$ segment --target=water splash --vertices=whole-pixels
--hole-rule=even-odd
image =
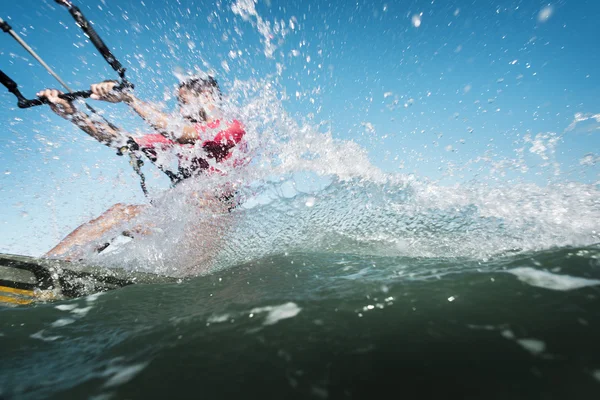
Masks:
[[[161,231],[136,242],[111,258],[93,260],[122,266],[124,262],[133,268],[177,275],[203,274],[272,255],[290,252],[317,252],[435,258],[463,258],[485,260],[498,255],[567,246],[584,246],[600,241],[600,206],[598,189],[593,186],[573,183],[542,188],[535,185],[495,187],[480,185],[445,187],[398,175],[387,175],[385,183],[377,183],[364,178],[343,181],[331,174],[319,187],[308,188],[306,181],[317,180],[319,175],[314,173],[303,176],[292,176],[280,181],[263,181],[259,184],[241,189],[247,203],[232,213],[212,213],[192,207],[185,208],[172,199],[177,196],[189,196],[185,192],[192,187],[176,190],[167,210],[158,208],[148,216]]]
[[[299,118],[288,113],[284,105],[287,97],[284,81],[285,57],[278,57],[287,35],[298,27],[297,19],[269,21],[258,13],[256,0],[238,0],[221,12],[208,15],[209,23],[218,23],[222,15],[238,17],[258,32],[268,62],[277,57],[277,72],[262,78],[238,79],[226,82],[223,117],[243,121],[247,131],[244,153],[250,164],[241,171],[226,163],[218,166],[227,176],[213,176],[192,180],[169,191],[154,194],[153,203],[139,218],[119,229],[134,229],[143,225],[150,232],[103,256],[96,255],[91,247],[82,248],[86,261],[177,275],[201,274],[272,254],[298,250],[318,250],[355,253],[376,253],[414,257],[466,257],[481,259],[515,250],[520,251],[570,245],[586,245],[598,240],[598,186],[563,182],[549,185],[480,183],[445,186],[412,176],[385,173],[370,162],[366,148],[353,141],[336,139],[336,133],[312,117]],[[148,70],[156,87],[165,86],[164,68],[171,69],[180,81],[198,75],[214,74],[215,68],[201,56],[204,43],[178,22],[161,40],[168,45],[171,55],[168,66],[161,60],[151,62],[151,55],[136,55],[141,70],[131,66],[132,71]],[[487,154],[467,162],[465,166],[483,161],[495,171],[510,169],[526,172],[528,168],[524,154],[529,152],[542,160],[542,166],[559,176],[561,172],[556,156],[562,135],[550,133],[529,134],[520,141],[517,159],[497,160]],[[237,75],[235,68],[252,69],[242,42],[239,28],[234,21],[234,30],[226,29],[210,44],[226,43],[220,62],[224,71]],[[230,214],[214,203],[214,189],[225,186],[237,191],[244,205]],[[414,102],[412,96],[383,92],[384,98],[409,108]],[[598,122],[598,114],[577,114],[567,131],[575,130],[577,124]],[[183,54],[203,65],[189,70],[172,66],[185,60]],[[51,153],[61,144],[40,134],[38,140]],[[370,136],[376,136],[381,124],[364,120],[363,125]],[[597,162],[597,154],[588,154],[580,164],[594,166]],[[422,14],[414,14],[413,27],[420,27]],[[465,94],[472,92],[470,83],[462,87]],[[455,153],[456,146],[446,145],[447,153]],[[120,233],[116,230],[107,234],[107,241]],[[164,102],[172,100],[172,95],[165,91]],[[301,55],[298,50],[290,50],[293,57]]]
[[[288,30],[285,20],[280,22],[276,21],[272,23],[262,18],[258,13],[256,9],[257,0],[238,0],[230,7],[233,13],[240,16],[243,20],[251,23],[261,35],[264,46],[264,55],[268,58],[272,58],[277,48],[277,44],[272,41],[279,35],[283,40]],[[293,26],[291,21],[290,26]]]

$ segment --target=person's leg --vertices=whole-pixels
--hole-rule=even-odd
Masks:
[[[119,224],[125,223],[138,215],[147,206],[141,205],[127,205],[119,203],[113,206],[97,218],[83,224],[77,228],[67,236],[56,246],[46,253],[45,256],[51,258],[62,258],[68,260],[76,259],[79,255],[75,254],[71,254],[73,249],[95,241],[99,241],[104,234]]]

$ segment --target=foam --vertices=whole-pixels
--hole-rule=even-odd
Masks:
[[[292,302],[290,302],[277,306],[269,306],[251,309],[251,314],[256,314],[266,312],[268,313],[262,325],[272,325],[276,323],[281,320],[291,318],[296,316],[302,309]]]
[[[69,318],[62,318],[55,321],[51,324],[51,327],[62,327],[73,323],[76,320]]]
[[[511,330],[507,329],[505,329],[501,331],[501,335],[505,338],[510,340],[515,339],[515,335],[514,334]]]
[[[93,308],[92,306],[88,306],[88,307],[79,308],[75,308],[71,310],[71,313],[78,315],[79,317],[83,317],[84,316]]]
[[[54,336],[44,336],[44,330],[41,330],[29,336],[32,338],[37,339],[48,342],[53,342],[63,337],[61,336],[56,335]]]
[[[96,301],[99,297],[105,293],[106,292],[99,292],[94,294],[86,296],[85,298],[88,303],[92,303]]]
[[[516,276],[519,280],[532,286],[553,290],[562,291],[574,290],[586,287],[600,285],[600,280],[589,279],[564,275],[555,274],[545,271],[539,270],[529,267],[519,267],[507,271],[507,272]]]
[[[55,307],[55,308],[62,311],[70,311],[78,307],[77,306],[76,304],[62,304]]]
[[[140,363],[129,366],[121,367],[114,367],[107,371],[106,375],[112,374],[111,378],[104,384],[104,387],[112,387],[120,385],[126,383],[130,381],[146,367],[149,363]]]
[[[541,354],[545,349],[546,345],[543,341],[539,340],[526,338],[527,339],[518,339],[515,341],[525,349],[535,355]]]
[[[214,315],[208,318],[207,322],[212,323],[220,323],[225,322],[231,318],[231,315],[229,314],[224,314],[220,315]]]

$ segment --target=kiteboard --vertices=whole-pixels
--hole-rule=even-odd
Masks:
[[[148,273],[126,271],[118,269],[90,266],[80,263],[61,260],[4,254],[0,254],[0,306],[7,306],[26,305],[38,302],[65,300],[120,288],[134,284],[147,283],[163,283],[175,281],[175,278]]]

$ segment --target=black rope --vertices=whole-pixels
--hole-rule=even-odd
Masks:
[[[147,189],[145,177],[140,168],[145,164],[137,152],[140,150],[139,146],[132,137],[128,137],[126,145],[125,145],[118,149],[117,155],[121,156],[128,152],[130,159],[130,164],[140,179],[140,185],[145,196],[145,197],[149,198],[149,194]]]
[[[116,71],[121,79],[121,83],[113,89],[120,90],[135,87],[125,77],[125,69],[112,53],[97,33],[78,7],[74,6],[69,0],[54,0],[59,4],[66,7],[77,23],[110,66]],[[140,148],[132,137],[128,136],[126,145],[117,150],[117,155],[123,155],[126,151],[130,157],[130,164],[140,179],[140,185],[145,196],[149,197],[145,177],[141,169],[144,163],[139,154]],[[19,90],[17,84],[0,70],[0,82],[18,99],[18,108],[27,108],[47,103],[46,99],[26,99]],[[154,159],[145,152],[143,153],[164,173],[168,176],[173,185],[185,178],[168,170],[156,163]],[[77,98],[89,98],[92,92],[88,90],[62,94],[58,97],[71,101]],[[15,34],[13,35],[12,27],[5,21],[0,18],[0,29],[10,34],[28,50],[28,46]],[[87,109],[94,114],[99,116],[110,128],[116,131],[121,130],[109,121],[89,104],[84,103]],[[36,58],[62,84],[66,86],[62,81],[45,63],[37,54],[33,54]],[[29,47],[28,51],[33,52]]]

